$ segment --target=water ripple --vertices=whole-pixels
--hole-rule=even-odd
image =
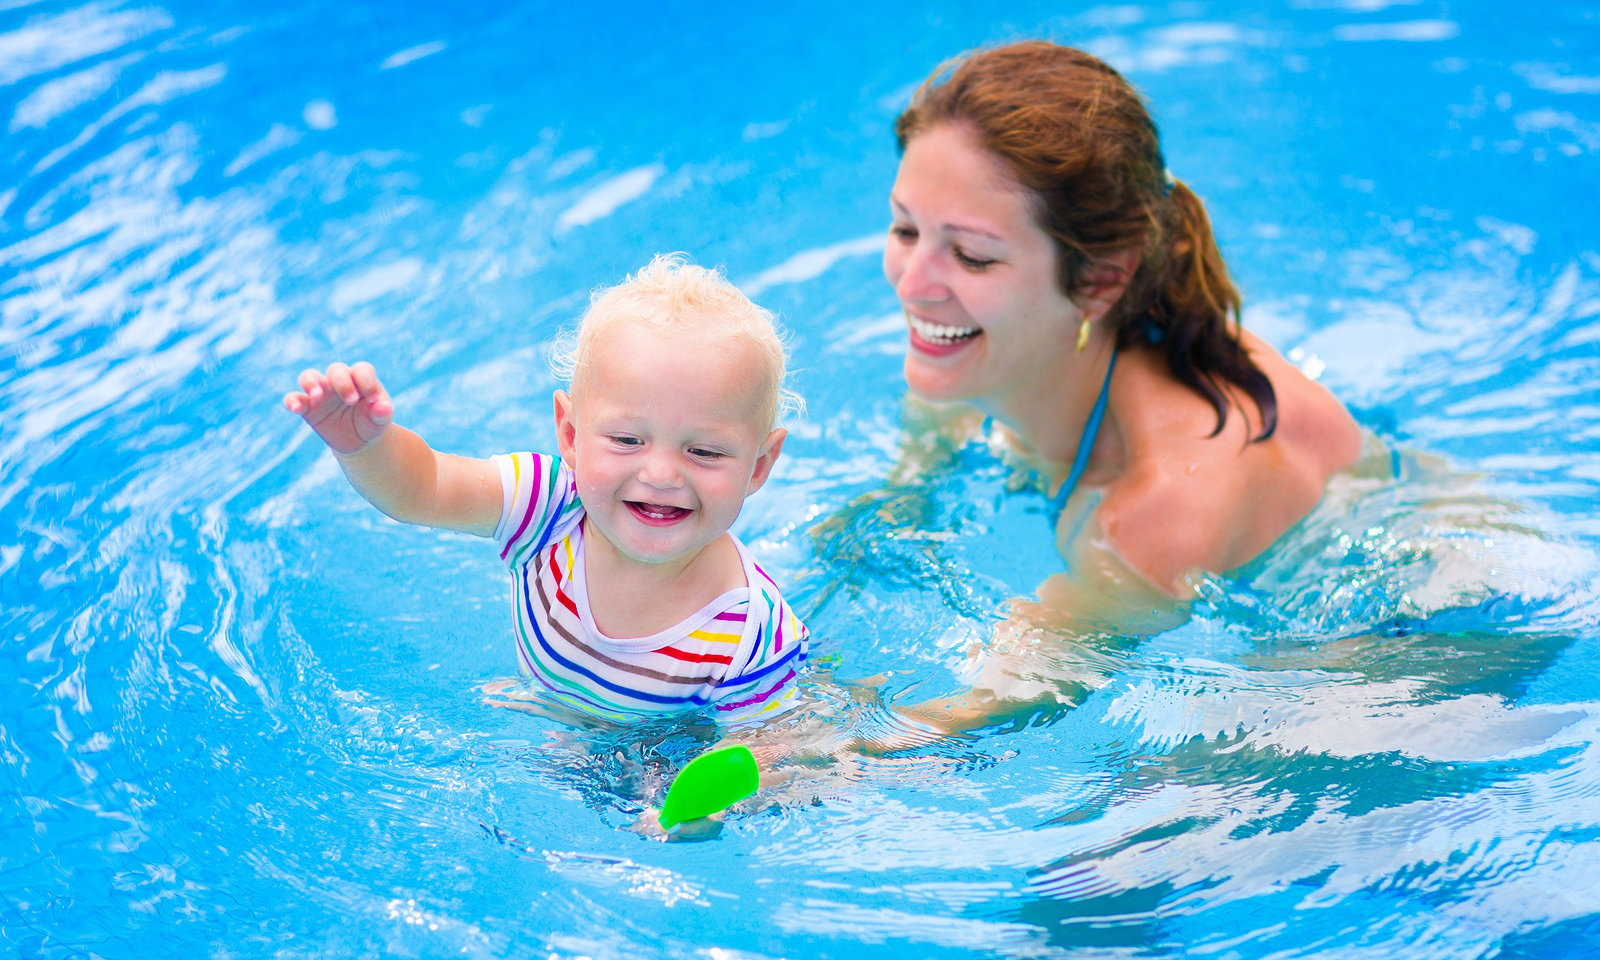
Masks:
[[[1237,12],[1107,8],[1056,19],[918,18],[909,54],[882,56],[907,15],[858,4],[795,29],[779,13],[730,12],[715,31],[677,31],[572,7],[439,11],[304,4],[271,12],[45,1],[9,5],[0,29],[0,506],[0,938],[23,956],[274,955],[754,958],[788,956],[1533,956],[1592,952],[1600,822],[1597,556],[1600,406],[1592,399],[1600,266],[1571,184],[1591,181],[1597,120],[1585,71],[1548,43],[1583,27],[1560,4],[1500,23],[1464,7],[1449,22],[1391,16],[1382,3],[1298,3],[1270,25]],[[964,738],[934,736],[894,710],[963,688],[1008,605],[1059,568],[1038,496],[983,444],[921,450],[950,464],[907,481],[899,315],[879,272],[882,190],[893,178],[892,117],[927,66],[956,50],[1033,30],[1090,36],[1151,89],[1179,172],[1204,189],[1235,270],[1255,296],[1246,317],[1354,406],[1373,438],[1368,458],[1269,556],[1233,576],[1207,578],[1190,623],[1154,637],[1052,637],[1024,666],[1070,705]],[[773,730],[798,751],[775,769],[790,779],[731,811],[717,839],[656,844],[629,829],[686,761],[720,736],[699,720],[619,729],[485,706],[481,687],[508,674],[503,572],[477,541],[401,528],[374,515],[277,400],[301,367],[348,355],[377,361],[418,430],[463,453],[549,446],[547,346],[596,285],[636,268],[658,247],[724,264],[785,316],[812,416],[795,424],[779,475],[740,521],[815,631],[808,711]],[[1330,134],[1387,145],[1383,160],[1326,149]],[[1372,98],[1373,57],[1399,82]]]

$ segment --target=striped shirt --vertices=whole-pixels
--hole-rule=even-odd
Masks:
[[[493,457],[502,477],[502,512],[494,537],[511,572],[515,639],[522,672],[553,699],[591,714],[618,721],[709,706],[719,722],[741,722],[774,716],[795,704],[798,672],[807,655],[808,632],[742,543],[731,537],[744,564],[746,586],[715,597],[679,624],[649,637],[616,640],[600,633],[591,614],[584,572],[584,512],[571,470],[555,456],[517,453]]]

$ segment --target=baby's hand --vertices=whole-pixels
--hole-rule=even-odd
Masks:
[[[358,452],[377,440],[391,422],[393,411],[392,401],[369,363],[359,362],[352,366],[335,362],[324,373],[309,368],[297,378],[301,391],[287,393],[283,399],[283,407],[303,418],[336,453],[346,455]]]
[[[661,827],[658,808],[646,808],[628,829],[632,832],[648,839],[676,842],[699,842],[714,839],[722,832],[724,812],[719,812],[708,817],[681,822],[668,829]]]

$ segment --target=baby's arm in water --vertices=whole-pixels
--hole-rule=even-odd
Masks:
[[[796,796],[816,794],[803,788],[806,781],[828,782],[848,778],[849,773],[838,766],[853,751],[853,739],[837,726],[800,710],[775,722],[723,730],[721,738],[701,753],[700,757],[732,747],[746,748],[756,763],[755,794],[746,794],[748,782],[741,784],[741,799],[700,819],[682,820],[665,829],[660,818],[661,806],[646,807],[632,828],[636,833],[676,840],[701,840],[718,836],[723,819],[732,811],[748,812],[774,805],[792,805]],[[669,786],[669,792],[678,788],[685,773],[681,770]],[[666,792],[655,800],[665,806]]]
[[[379,510],[396,520],[490,537],[499,521],[502,494],[498,471],[492,461],[437,453],[416,434],[392,422],[394,405],[370,364],[363,362],[350,366],[335,362],[324,372],[306,369],[299,377],[300,390],[284,395],[284,408],[302,417],[333,451],[350,483]]]

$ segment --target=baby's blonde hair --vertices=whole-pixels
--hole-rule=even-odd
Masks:
[[[752,374],[761,388],[767,430],[776,425],[781,415],[804,409],[800,396],[785,385],[787,357],[785,338],[772,314],[749,299],[720,272],[689,263],[685,254],[658,254],[646,266],[617,285],[596,290],[575,331],[565,335],[555,349],[552,363],[555,373],[575,389],[604,333],[619,322],[635,322],[663,332],[689,332],[706,339],[721,337],[741,339],[755,347],[762,363]]]

